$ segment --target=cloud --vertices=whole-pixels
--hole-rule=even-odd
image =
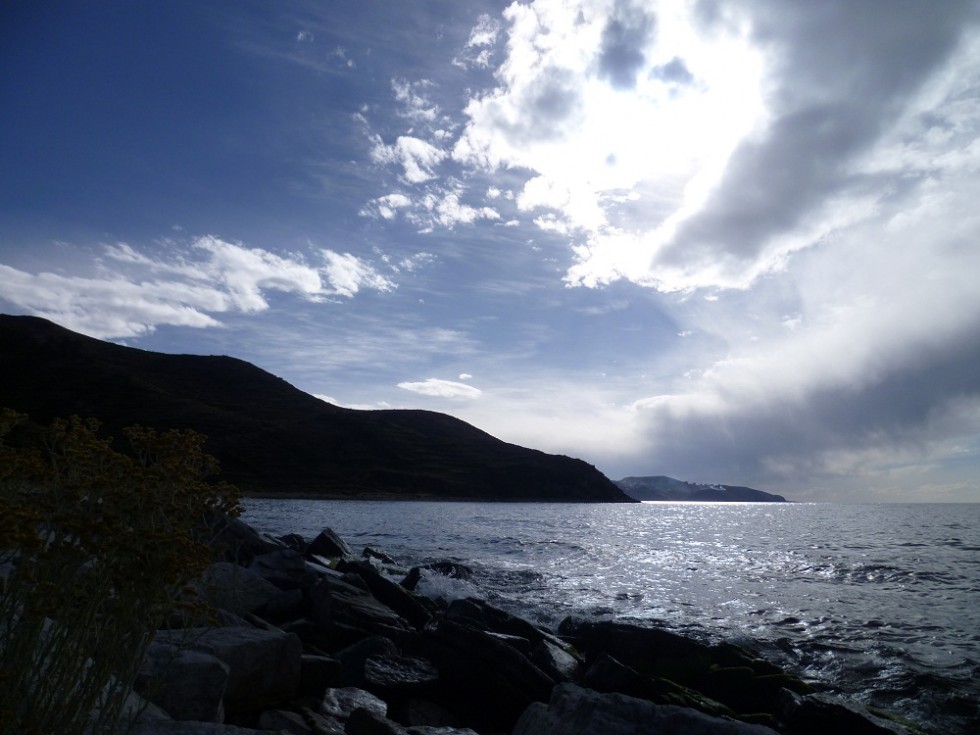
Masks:
[[[626,0],[617,0],[614,10],[607,20],[601,36],[601,46],[598,56],[598,63],[600,76],[607,79],[615,87],[621,89],[631,89],[635,87],[636,78],[646,62],[646,48],[651,42],[655,27],[655,17],[642,7],[632,5]]]
[[[339,254],[329,250],[323,250],[322,254],[326,262],[325,275],[333,293],[347,297],[354,296],[362,287],[384,292],[395,288],[395,284],[388,278],[380,274],[369,265],[350,253]]]
[[[405,135],[398,137],[393,145],[386,145],[379,136],[374,136],[371,154],[372,160],[377,163],[395,163],[401,165],[403,170],[402,178],[409,183],[418,184],[436,177],[432,169],[448,156],[443,150],[419,138]]]
[[[482,393],[478,388],[462,383],[434,378],[430,378],[423,381],[415,382],[399,382],[396,387],[427,396],[445,398],[474,399],[479,398]]]
[[[479,18],[460,54],[453,59],[452,63],[456,66],[466,69],[473,67],[489,67],[500,28],[500,23],[488,14],[483,14]]]
[[[315,303],[333,296],[352,297],[363,288],[389,292],[396,284],[356,256],[321,249],[324,266],[310,265],[300,256],[283,256],[206,235],[184,244],[165,240],[166,256],[150,255],[126,243],[103,246],[104,257],[95,276],[67,276],[51,273],[32,274],[0,264],[0,294],[5,301],[78,331],[100,338],[126,338],[146,334],[161,325],[207,328],[221,325],[215,315],[230,313],[254,314],[270,309],[267,294],[274,292],[291,294]]]

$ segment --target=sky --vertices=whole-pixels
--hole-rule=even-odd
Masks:
[[[75,331],[145,350],[240,357],[329,402],[356,409],[417,408],[450,413],[510,443],[582,458],[612,478],[663,474],[691,481],[748,485],[804,502],[980,501],[980,8],[971,1],[868,0],[528,1],[236,0],[84,3],[12,0],[0,7],[0,313],[40,315]]]

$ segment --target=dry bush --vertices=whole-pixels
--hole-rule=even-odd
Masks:
[[[191,431],[160,432],[135,426],[125,431],[129,452],[115,451],[109,439],[98,437],[98,422],[73,418],[53,422],[36,446],[10,446],[5,440],[24,416],[4,408],[0,412],[0,574],[0,718],[0,735],[109,732],[115,729],[149,641],[173,608],[182,588],[205,569],[214,556],[202,536],[206,518],[239,514],[237,493],[232,486],[207,482],[217,469],[217,461],[203,452],[204,436]]]

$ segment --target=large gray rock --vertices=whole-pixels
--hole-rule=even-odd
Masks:
[[[340,558],[354,558],[355,556],[349,545],[338,535],[331,528],[325,528],[320,533],[307,547],[306,551],[311,557]]]
[[[275,731],[250,729],[226,724],[188,721],[158,720],[137,723],[129,732],[130,735],[280,735]]]
[[[813,694],[801,696],[784,689],[781,695],[782,714],[787,724],[787,730],[798,735],[816,735],[824,733],[848,733],[848,735],[909,735],[912,731],[896,722],[878,717],[862,706],[854,703],[845,702],[823,694]]]
[[[281,590],[254,571],[230,562],[216,562],[209,567],[194,585],[200,599],[207,603],[240,616],[259,611],[272,599],[280,595]]]
[[[260,555],[254,557],[248,568],[283,590],[299,589],[311,586],[316,580],[316,573],[309,568],[305,559],[299,551],[287,548]]]
[[[330,688],[325,692],[318,709],[319,714],[342,721],[347,720],[356,709],[367,709],[381,716],[386,716],[388,707],[386,703],[376,696],[364,690],[353,687],[344,687],[342,688]]]
[[[320,581],[311,589],[312,611],[312,618],[317,627],[327,638],[327,650],[336,649],[330,642],[334,637],[339,642],[345,637],[341,635],[332,635],[336,626],[347,626],[371,633],[392,636],[412,630],[411,626],[396,612],[379,601],[367,591],[347,582],[333,571],[320,575]]]
[[[296,635],[279,631],[247,627],[227,627],[223,628],[164,631],[157,637],[163,642],[212,655],[228,666],[228,679],[224,699],[226,715],[260,710],[287,700],[295,694],[300,683],[302,644]]]
[[[135,684],[136,691],[168,713],[172,719],[211,722],[224,722],[224,708],[223,701],[229,677],[229,667],[217,658],[205,652],[181,648],[158,638],[149,646]]]
[[[639,735],[643,733],[655,733],[659,735],[777,735],[775,731],[766,727],[708,715],[696,710],[670,705],[661,705],[619,694],[602,694],[571,683],[564,683],[555,687],[547,705],[537,702],[530,705],[516,723],[512,735]]]

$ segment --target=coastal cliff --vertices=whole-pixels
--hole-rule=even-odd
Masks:
[[[550,454],[506,443],[464,422],[444,414],[417,410],[358,411],[335,406],[308,394],[252,364],[231,357],[161,354],[91,339],[36,317],[0,315],[0,404],[26,414],[39,423],[71,414],[98,419],[105,434],[119,437],[124,427],[137,424],[158,429],[191,429],[208,436],[206,451],[221,461],[222,476],[248,494],[313,497],[618,502],[632,502],[606,476],[582,460]]]

